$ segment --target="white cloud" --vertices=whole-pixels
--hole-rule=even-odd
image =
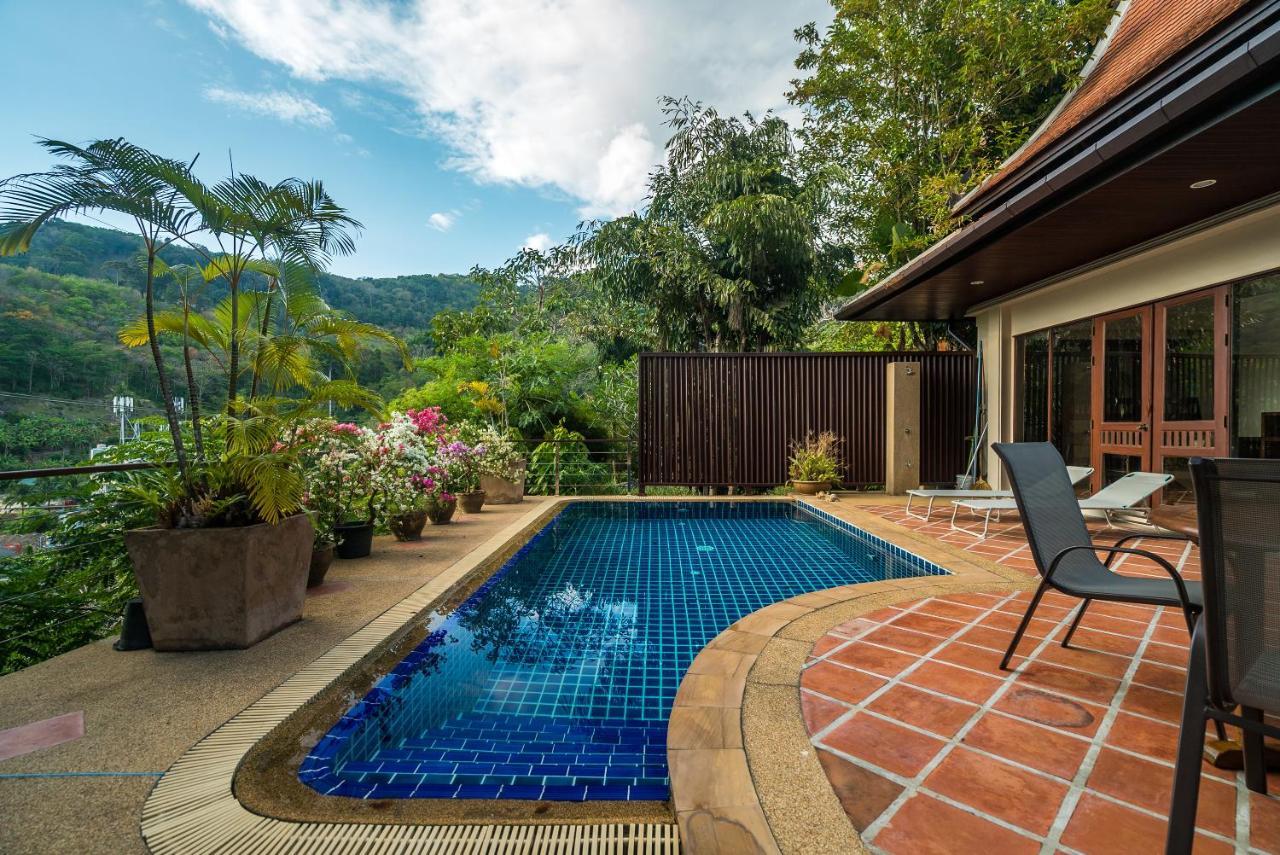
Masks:
[[[578,199],[583,216],[617,215],[642,204],[647,173],[661,158],[666,135],[656,101],[660,95],[687,95],[731,112],[782,107],[796,49],[791,29],[810,20],[829,21],[832,13],[826,0],[744,0],[730,5],[718,0],[238,0],[186,0],[255,54],[286,67],[296,78],[311,81],[337,80],[366,85],[408,98],[416,115],[396,123],[443,139],[454,153],[448,164],[482,181],[546,188]]]
[[[204,89],[204,97],[211,102],[223,104],[248,113],[277,119],[285,122],[326,129],[334,125],[333,117],[329,110],[307,97],[288,92],[273,90],[250,92],[213,86]]]
[[[450,212],[434,212],[428,218],[427,223],[429,227],[441,232],[446,232],[450,230],[456,222],[457,218],[457,214]]]
[[[552,244],[552,239],[548,233],[540,232],[529,236],[525,240],[523,244],[523,248],[530,249],[540,252],[546,251]]]

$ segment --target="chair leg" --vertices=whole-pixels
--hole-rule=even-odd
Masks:
[[[1198,613],[1191,611],[1184,610],[1184,618],[1188,628],[1189,636],[1194,637],[1195,628],[1199,617]],[[1216,736],[1218,740],[1224,742],[1229,741],[1228,734],[1224,722],[1215,718],[1213,722]]]
[[[1242,718],[1258,725],[1258,729],[1248,728],[1243,729],[1243,752],[1246,787],[1251,791],[1265,795],[1267,791],[1266,770],[1266,757],[1264,743],[1264,736],[1261,729],[1264,720],[1262,711],[1257,708],[1241,707]]]
[[[1208,694],[1203,633],[1199,631],[1193,633],[1177,753],[1166,843],[1166,855],[1190,855],[1192,848],[1201,773],[1204,737],[1203,723],[1206,716]]]
[[[1008,664],[1024,634],[1035,611],[1048,586],[1046,582],[1042,580],[1039,586],[1031,599],[1029,605],[999,666],[1001,670],[1008,670]]]
[[[1077,612],[1068,630],[1061,643],[1062,647],[1067,648],[1087,609],[1091,603],[1091,599],[1084,599]]]

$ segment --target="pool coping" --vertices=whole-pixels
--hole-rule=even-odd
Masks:
[[[828,504],[797,497],[798,501],[945,569],[951,574],[862,583],[808,593],[764,607],[727,628],[698,654],[679,687],[670,721],[668,753],[673,805],[686,851],[761,853],[831,851],[860,852],[867,851],[836,797],[812,747],[801,711],[799,685],[802,668],[815,642],[834,627],[885,605],[935,594],[1030,587],[1029,576],[894,525],[856,508],[857,501]]]
[[[236,798],[235,779],[244,759],[264,737],[408,625],[415,618],[483,569],[496,570],[522,537],[536,531],[569,503],[599,501],[798,501],[790,497],[597,497],[555,497],[526,513],[193,745],[163,774],[144,802],[140,832],[149,848],[157,852],[202,852],[230,848],[265,852],[322,850],[357,845],[535,846],[546,852],[576,851],[581,846],[626,847],[629,852],[676,852],[682,844],[692,851],[751,851],[744,845],[757,840],[768,842],[760,851],[778,851],[778,840],[787,841],[785,811],[778,808],[769,783],[770,752],[754,748],[752,721],[760,704],[743,705],[744,697],[750,702],[784,650],[776,642],[794,641],[792,625],[804,634],[812,612],[822,615],[822,632],[839,622],[832,609],[883,591],[901,591],[903,598],[956,576],[937,576],[857,584],[804,595],[766,607],[732,625],[703,649],[682,682],[671,719],[706,720],[706,708],[720,709],[719,742],[732,741],[731,710],[737,710],[739,746],[706,749],[698,741],[667,747],[672,763],[672,821],[642,822],[583,817],[556,822],[514,822],[490,816],[475,816],[423,825],[362,821],[295,821],[256,813]],[[867,516],[851,524],[901,549],[901,530]],[[749,758],[761,769],[753,786]],[[794,693],[796,722],[800,722],[798,687]],[[710,773],[689,762],[706,759]],[[933,561],[913,545],[909,551]],[[791,679],[798,686],[798,666]],[[693,754],[712,749],[714,755]]]

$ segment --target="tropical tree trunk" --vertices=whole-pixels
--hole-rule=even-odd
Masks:
[[[152,243],[148,241],[145,298],[145,312],[149,346],[156,367],[160,392],[169,428],[181,479],[185,484],[189,479],[188,463],[180,427],[156,332],[154,314],[154,268],[156,257],[156,251]]]
[[[229,370],[228,385],[227,414],[234,416],[237,397],[239,361],[238,312],[238,276],[230,280],[231,302],[231,325],[229,343]]]
[[[259,392],[261,376],[261,353],[262,345],[269,333],[272,305],[277,286],[277,280],[273,278],[269,284],[259,331],[260,335],[258,349],[255,354],[251,387],[250,398],[256,398]]]
[[[184,358],[191,412],[191,420],[197,460],[204,460],[204,448],[200,415],[199,392],[195,381],[191,357],[191,348],[184,344]]]
[[[194,375],[189,338],[189,327],[190,305],[184,293],[183,304],[184,320],[183,343],[183,356],[187,385],[196,457],[201,462],[204,458],[204,451],[200,412],[199,392]]]

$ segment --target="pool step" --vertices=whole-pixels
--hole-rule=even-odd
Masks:
[[[617,720],[567,722],[562,719],[486,714],[472,714],[456,718],[417,737],[403,740],[398,746],[383,748],[365,760],[345,762],[340,777],[364,786],[375,786],[378,792],[405,790],[406,795],[466,798],[518,798],[567,800],[594,799],[665,800],[668,796],[665,723],[648,726]]]

